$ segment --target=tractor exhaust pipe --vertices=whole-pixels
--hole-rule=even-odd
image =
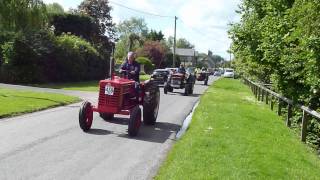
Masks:
[[[109,64],[109,77],[112,79],[114,79],[114,59],[115,49],[115,45],[112,41],[112,48]]]

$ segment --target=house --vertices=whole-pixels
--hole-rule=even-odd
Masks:
[[[180,57],[181,63],[186,67],[193,66],[193,68],[196,64],[196,59],[198,55],[198,52],[193,49],[180,48],[176,48],[176,55]]]

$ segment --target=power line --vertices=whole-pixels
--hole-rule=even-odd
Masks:
[[[173,16],[169,16],[161,15],[157,14],[144,11],[143,11],[129,7],[122,4],[111,1],[108,1],[112,4],[114,4],[121,7],[134,11],[140,13],[149,15],[154,16],[165,18],[176,18]]]

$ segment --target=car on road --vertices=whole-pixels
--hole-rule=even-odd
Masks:
[[[219,71],[215,71],[213,74],[213,76],[221,76],[221,72]]]
[[[234,78],[235,76],[234,70],[232,69],[225,69],[225,71],[223,75],[224,77],[229,78]]]
[[[170,73],[170,70],[164,69],[156,69],[153,71],[153,75],[152,73],[151,77],[157,85],[163,85],[167,80]]]
[[[167,69],[170,73],[171,74],[176,73],[174,72],[178,72],[178,68],[165,68],[166,71]]]

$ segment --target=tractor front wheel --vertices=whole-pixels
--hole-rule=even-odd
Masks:
[[[79,124],[81,128],[84,132],[88,131],[91,127],[93,119],[93,112],[92,107],[90,102],[85,101],[82,105],[79,112]]]
[[[156,121],[158,114],[160,99],[160,92],[158,87],[153,85],[154,86],[149,86],[146,90],[146,91],[143,104],[143,120],[144,124],[149,125],[154,125]]]
[[[129,136],[131,136],[132,137],[137,135],[141,124],[141,110],[139,106],[138,105],[134,107],[130,112],[130,116],[128,126],[128,132]]]

